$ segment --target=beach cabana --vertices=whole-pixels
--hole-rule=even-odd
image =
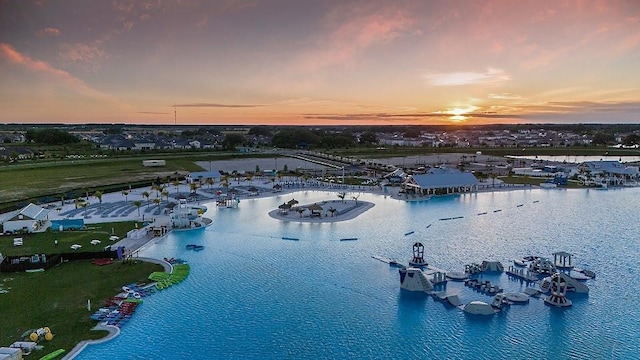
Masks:
[[[279,208],[281,213],[284,214],[288,214],[288,210],[291,209],[291,205],[288,204],[288,203],[284,203],[277,208]]]
[[[322,214],[323,208],[319,205],[315,203],[311,205],[306,208],[311,212],[311,217],[322,217]]]

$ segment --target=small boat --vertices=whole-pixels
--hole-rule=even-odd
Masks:
[[[187,246],[186,244],[186,248],[187,250],[191,250],[196,249],[194,248],[198,245],[194,244],[188,244]]]
[[[196,245],[193,249],[195,251],[200,251],[204,250],[204,246],[200,245]]]

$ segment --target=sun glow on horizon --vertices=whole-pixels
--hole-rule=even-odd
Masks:
[[[467,115],[480,108],[472,105],[468,105],[463,107],[456,107],[442,111],[439,113],[450,115],[449,119],[454,122],[461,122],[465,121],[468,117]]]

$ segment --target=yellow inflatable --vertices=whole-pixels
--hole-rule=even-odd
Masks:
[[[51,341],[53,338],[53,334],[51,332],[47,332],[44,337],[46,339],[44,340]]]
[[[50,331],[51,333],[50,328],[46,327],[42,328],[44,329],[45,333],[50,333]]]
[[[31,333],[29,337],[31,341],[36,342],[37,342],[39,338],[37,334],[34,332],[32,333]]]

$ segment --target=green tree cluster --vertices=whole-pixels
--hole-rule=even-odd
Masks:
[[[80,142],[80,139],[73,135],[67,132],[61,130],[55,129],[45,129],[37,130],[33,129],[26,132],[25,137],[28,142],[51,145],[60,145],[78,143]]]
[[[284,148],[314,148],[318,147],[325,148],[347,148],[352,146],[356,143],[353,135],[349,132],[336,132],[321,130],[312,130],[304,128],[288,128],[282,130],[275,134],[272,140],[272,144],[277,147]]]

